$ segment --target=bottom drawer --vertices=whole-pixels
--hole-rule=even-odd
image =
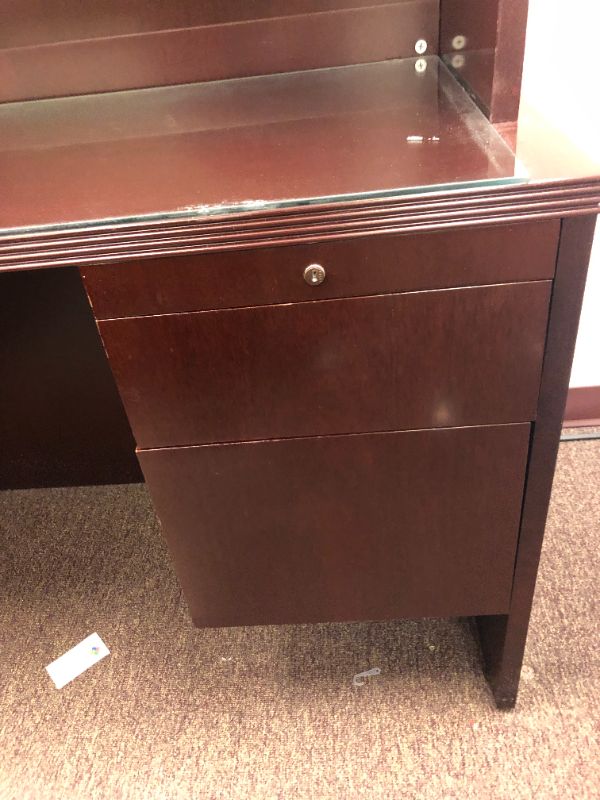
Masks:
[[[202,626],[217,626],[385,619],[407,617],[499,614],[508,612],[529,437],[529,424],[305,438],[139,451],[139,458],[195,624]]]

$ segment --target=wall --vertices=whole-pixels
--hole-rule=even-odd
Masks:
[[[523,82],[523,102],[529,105],[559,128],[579,147],[600,160],[600,104],[598,100],[598,68],[597,42],[600,29],[600,2],[593,0],[530,0],[530,8]],[[600,386],[600,224],[597,230],[590,268],[571,379],[571,387]]]

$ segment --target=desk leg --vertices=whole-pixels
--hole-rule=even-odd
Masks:
[[[563,218],[550,312],[537,415],[532,431],[510,608],[509,615],[478,617],[477,621],[487,676],[498,708],[510,709],[515,705],[550,497],[581,307],[595,226],[596,216]]]

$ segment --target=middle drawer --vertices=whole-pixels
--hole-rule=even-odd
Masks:
[[[535,419],[551,282],[538,282],[420,292],[283,305],[109,320],[98,323],[139,448],[154,448],[194,444],[351,433],[522,422]]]

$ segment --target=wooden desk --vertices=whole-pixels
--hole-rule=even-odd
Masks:
[[[138,446],[138,455],[195,623],[211,626],[466,615],[478,620],[491,685],[500,708],[514,706],[550,492],[586,269],[600,196],[598,171],[584,160],[546,160],[532,128],[511,151],[510,101],[493,80],[476,105],[438,55],[356,65],[0,106],[2,195],[0,270],[78,265]],[[505,58],[500,25],[493,62]],[[503,123],[496,130],[479,106]]]

